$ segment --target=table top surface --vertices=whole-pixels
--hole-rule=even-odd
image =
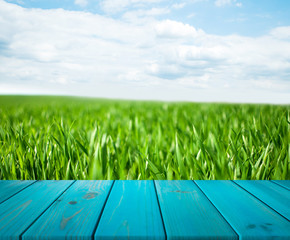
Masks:
[[[83,181],[49,181],[0,181],[0,239],[122,239],[241,239],[290,239],[290,181],[193,181],[189,180],[175,181],[120,181],[103,180]]]

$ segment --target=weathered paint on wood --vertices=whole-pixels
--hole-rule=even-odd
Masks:
[[[105,203],[111,187],[114,181],[77,181],[35,222],[23,236],[22,239],[26,240],[33,239],[47,240],[60,239],[80,239],[80,235],[83,240],[90,239],[94,233],[95,227]]]
[[[124,239],[128,239],[132,240],[137,239],[145,239],[149,240],[154,239],[165,239],[165,235],[157,200],[153,181],[115,181],[113,188],[109,197],[95,234],[95,239],[116,239],[120,240]]]
[[[10,198],[9,201],[6,201],[0,204],[0,239],[19,239],[20,235],[32,224],[34,220],[38,218],[59,196],[64,191],[74,182],[72,181],[38,181],[22,191]]]
[[[94,239],[133,239],[165,239],[167,234],[167,239],[235,239],[239,234],[239,239],[290,239],[290,222],[284,217],[289,215],[289,192],[286,181],[253,181],[249,182],[219,181],[156,181],[154,186],[154,181],[115,181],[112,186],[112,181],[48,181],[26,182],[27,186],[20,181],[8,182],[0,182],[0,194],[7,199],[0,204],[0,239]],[[163,227],[162,216],[165,222]]]
[[[259,200],[247,192],[231,181],[195,181],[197,184],[207,196],[210,200],[223,215],[239,235],[241,240],[249,239],[253,240],[258,239],[285,239],[289,240],[290,232],[290,222],[264,204]]]
[[[282,187],[278,186],[270,181],[245,181],[239,180],[241,181],[235,181],[236,183],[245,189],[265,203],[279,213],[289,220],[290,220],[290,191]]]
[[[290,189],[290,180],[274,180],[276,181],[272,181],[288,189],[289,191]]]
[[[200,190],[193,181],[155,181],[158,197],[168,239],[189,239],[238,239],[238,236],[211,203]]]
[[[9,180],[0,180],[0,204],[8,199],[12,196],[25,188],[31,184],[35,182],[36,181],[29,181]]]

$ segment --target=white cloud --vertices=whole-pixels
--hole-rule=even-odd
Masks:
[[[216,0],[215,3],[216,6],[221,7],[222,6],[231,4],[232,0]]]
[[[153,18],[157,16],[168,14],[170,13],[170,9],[166,8],[151,8],[153,9],[145,10],[136,10],[125,12],[122,17],[124,19],[132,21],[130,22],[135,22],[140,21],[143,17],[144,21],[147,21],[147,18]]]
[[[186,3],[184,2],[182,3],[177,3],[172,5],[172,8],[177,9],[181,9],[185,7]]]
[[[197,30],[192,26],[191,26],[188,24],[184,24],[181,22],[174,21],[170,20],[164,20],[166,21],[162,21],[156,24],[155,29],[156,33],[158,37],[167,38],[176,38],[193,37],[193,38],[203,34],[203,31],[199,30]]]
[[[152,4],[157,3],[164,1],[165,0],[102,0],[100,3],[100,5],[104,12],[109,13],[116,13],[121,12],[127,8],[142,7]]]
[[[135,22],[114,19],[96,14],[81,12],[67,11],[60,9],[54,10],[26,9],[0,0],[0,93],[7,93],[13,88],[22,93],[34,88],[33,92],[57,93],[75,95],[85,95],[103,97],[142,98],[148,99],[152,98],[173,100],[220,101],[290,102],[290,87],[289,83],[290,73],[290,28],[286,26],[273,29],[268,35],[253,38],[235,35],[223,36],[211,35],[191,25],[171,20],[157,21],[153,15],[165,13],[160,10],[153,8],[138,12],[135,16]],[[153,16],[145,21],[138,19],[149,15]]]
[[[228,5],[235,4],[235,6],[240,7],[242,7],[242,3],[241,2],[237,2],[237,0],[216,0],[215,3],[216,6],[218,7],[222,7]]]
[[[81,7],[86,7],[88,3],[88,0],[75,0],[74,2],[75,4],[80,6]]]
[[[271,31],[271,35],[276,38],[290,40],[290,26],[286,26],[282,27],[278,27],[274,29]]]
[[[194,13],[192,13],[188,15],[187,18],[192,18],[196,16],[196,14]]]

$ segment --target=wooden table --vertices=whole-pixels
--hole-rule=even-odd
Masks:
[[[121,239],[260,239],[290,239],[290,181],[0,181],[0,239]]]

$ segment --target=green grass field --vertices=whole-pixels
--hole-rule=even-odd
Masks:
[[[107,100],[63,97],[11,96],[0,96],[0,179],[136,179],[290,179],[290,133],[289,114],[290,106],[221,104],[173,103]]]

